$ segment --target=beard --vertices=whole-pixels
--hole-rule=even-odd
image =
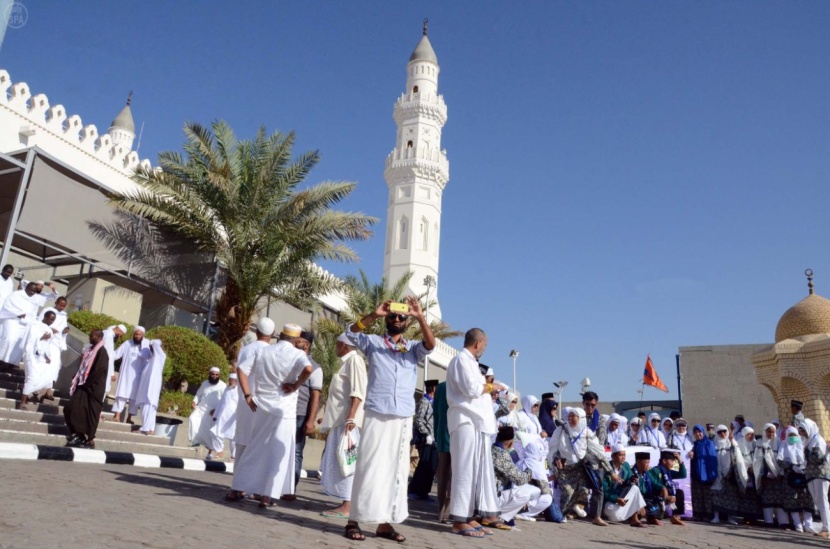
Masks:
[[[387,323],[386,326],[388,333],[392,335],[398,335],[403,333],[406,329],[406,325],[400,326],[396,326],[391,323]]]
[[[144,338],[142,337],[135,337],[135,335],[132,339],[135,345],[140,345]]]
[[[210,384],[215,385],[219,382],[219,378],[218,377],[214,378],[213,377],[209,377],[208,380]]]

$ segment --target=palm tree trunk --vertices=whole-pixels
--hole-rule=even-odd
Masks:
[[[247,333],[253,312],[241,304],[239,288],[235,280],[229,277],[216,306],[215,314],[219,327],[218,345],[222,348],[229,362],[235,363],[243,336]]]

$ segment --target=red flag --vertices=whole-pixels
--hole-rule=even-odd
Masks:
[[[647,356],[647,360],[645,365],[643,381],[643,384],[659,389],[665,392],[669,392],[667,388],[657,374],[653,366],[650,356]]]

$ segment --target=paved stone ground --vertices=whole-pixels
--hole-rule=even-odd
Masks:
[[[76,463],[0,460],[0,548],[56,548],[91,547],[124,548],[254,547],[266,545],[283,548],[336,547],[391,548],[395,543],[370,537],[364,542],[350,542],[341,536],[344,521],[322,518],[318,512],[333,503],[314,480],[301,480],[298,501],[261,511],[253,504],[227,504],[221,501],[232,479],[229,474]],[[578,521],[560,525],[545,523],[519,523],[520,532],[501,532],[479,541],[450,535],[448,526],[435,523],[432,504],[416,502],[410,506],[411,517],[399,529],[408,539],[406,546],[430,549],[453,547],[557,548],[626,547],[642,549],[677,547],[755,548],[762,547],[830,547],[828,542],[815,536],[755,528],[691,524],[687,527],[666,526],[635,530],[623,524],[602,528]]]

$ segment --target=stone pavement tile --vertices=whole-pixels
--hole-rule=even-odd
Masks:
[[[323,494],[317,481],[301,480],[296,503],[281,503],[262,511],[250,503],[227,503],[222,500],[233,478],[228,474],[63,462],[0,460],[0,548],[170,548],[178,549],[195,548],[269,546],[291,549],[309,549],[313,547],[388,549],[398,544],[373,537],[374,527],[365,524],[366,542],[352,542],[342,537],[345,520],[323,518],[319,512],[337,503]],[[826,541],[814,536],[771,530],[692,523],[684,528],[669,525],[636,530],[622,524],[601,528],[581,521],[558,525],[546,523],[519,523],[520,531],[500,532],[484,539],[467,539],[449,534],[449,526],[434,523],[434,503],[411,502],[409,519],[397,529],[408,538],[406,546],[430,549],[479,547],[488,548],[594,548],[610,546],[641,549],[672,547],[729,548],[807,548],[830,547]]]

